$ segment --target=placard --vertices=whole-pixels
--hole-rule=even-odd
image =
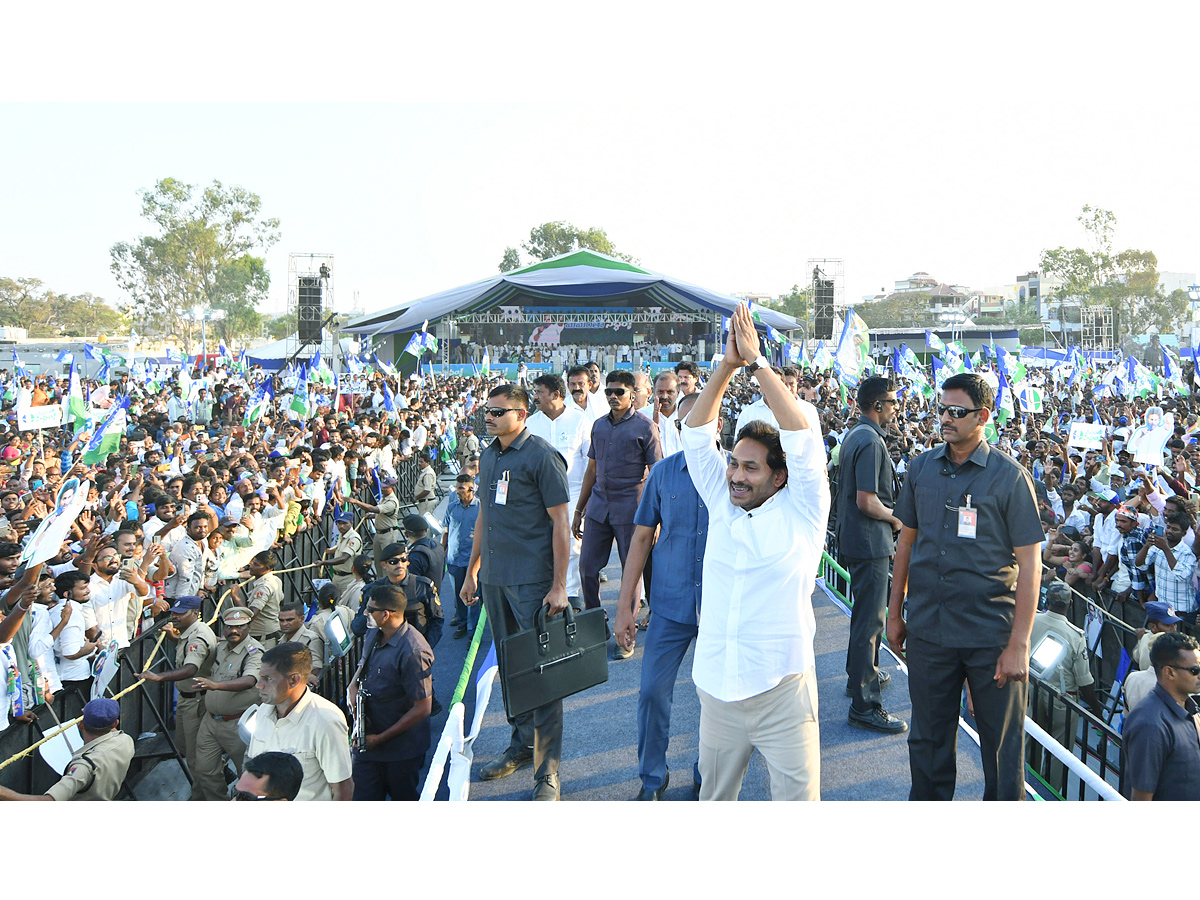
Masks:
[[[338,373],[338,393],[344,395],[366,395],[370,393],[369,382],[369,375],[365,373]]]
[[[17,418],[19,431],[25,431],[60,427],[63,423],[63,404],[48,404],[40,406],[25,406],[17,409]]]
[[[1106,427],[1102,424],[1091,424],[1084,422],[1074,422],[1071,426],[1068,445],[1084,449],[1103,449]]]

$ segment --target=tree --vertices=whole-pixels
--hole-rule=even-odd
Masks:
[[[630,256],[619,252],[602,228],[592,227],[584,230],[563,221],[545,223],[530,230],[529,240],[521,244],[526,253],[536,261],[541,261],[582,249],[587,249],[636,264],[637,260]],[[515,248],[507,247],[499,267],[501,272],[510,271],[521,266],[519,253]]]
[[[38,278],[10,278],[0,277],[0,325],[26,328],[30,337],[49,338],[64,336],[77,337],[94,337],[101,334],[128,333],[129,326],[122,315],[102,298],[88,292],[72,296],[47,289]]]
[[[511,271],[520,267],[520,259],[518,251],[513,247],[510,246],[505,248],[502,260],[499,267],[501,272]]]
[[[294,314],[284,313],[279,315],[268,317],[264,320],[268,335],[273,339],[278,340],[285,338],[297,329],[297,320]]]
[[[27,327],[47,316],[49,306],[41,280],[33,278],[13,278],[0,277],[0,325]]]
[[[111,269],[118,284],[133,299],[130,305],[145,328],[156,325],[161,332],[181,334],[188,350],[199,325],[186,315],[195,307],[226,309],[225,325],[218,323],[217,336],[229,340],[237,336],[256,334],[261,323],[254,306],[264,298],[270,281],[263,259],[250,254],[257,249],[264,252],[279,240],[279,219],[261,217],[261,198],[239,186],[226,187],[218,180],[198,193],[196,187],[168,177],[157,182],[153,190],[141,190],[142,216],[156,226],[158,234],[140,237],[135,243],[119,242],[111,247]]]
[[[1060,322],[1066,322],[1065,308],[1067,301],[1088,305],[1108,305],[1114,312],[1114,323],[1123,323],[1128,333],[1142,333],[1158,322],[1171,322],[1170,307],[1160,289],[1156,256],[1152,252],[1129,249],[1114,253],[1113,245],[1116,217],[1112,212],[1084,205],[1077,219],[1087,234],[1092,248],[1062,246],[1042,252],[1039,265],[1044,273],[1056,276],[1063,284],[1050,295],[1051,302],[1058,302]]]
[[[934,324],[929,311],[931,296],[925,292],[903,292],[890,295],[884,299],[862,304],[854,308],[870,328],[911,327],[925,328]]]
[[[806,323],[810,320],[812,307],[812,290],[811,286],[801,290],[798,284],[794,284],[789,294],[779,298],[778,308],[783,312],[791,316],[801,323]],[[809,330],[805,325],[805,331]]]

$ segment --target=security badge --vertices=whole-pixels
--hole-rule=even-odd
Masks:
[[[495,504],[501,506],[506,505],[509,486],[509,470],[505,470],[502,474],[500,479],[496,484]]]
[[[975,540],[977,535],[977,510],[971,507],[971,495],[966,494],[964,506],[958,509],[958,537]]]

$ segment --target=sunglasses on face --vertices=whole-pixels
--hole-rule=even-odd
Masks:
[[[604,390],[605,395],[618,397],[623,396],[627,392],[626,388],[606,388]]]
[[[485,416],[498,417],[510,412],[516,411],[515,408],[489,407],[484,407],[483,412]]]
[[[955,419],[960,419],[964,418],[971,413],[976,413],[982,410],[982,408],[968,408],[960,406],[950,406],[938,404],[937,410],[939,417],[948,414]]]
[[[391,565],[395,565],[409,561],[407,556],[403,556],[401,557],[394,557],[383,561],[387,564]]]
[[[1182,666],[1170,665],[1169,667],[1177,670],[1189,672],[1193,677],[1200,676],[1200,666]]]

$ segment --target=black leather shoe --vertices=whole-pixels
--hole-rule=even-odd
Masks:
[[[489,763],[482,768],[480,774],[481,780],[486,781],[494,780],[505,777],[524,767],[532,765],[533,761],[532,751],[528,750],[515,751],[510,747],[501,757]]]
[[[536,801],[558,801],[560,798],[560,786],[557,775],[545,775],[537,780],[531,794],[531,800]]]
[[[665,773],[662,785],[656,790],[647,792],[644,786],[640,789],[636,799],[639,801],[661,801],[664,792],[669,784],[669,770]]]
[[[890,674],[885,669],[878,669],[878,675],[879,685],[881,690],[889,685],[891,680]],[[846,696],[853,696],[851,685],[848,683],[846,687]]]
[[[906,722],[891,715],[881,708],[876,708],[866,714],[859,713],[851,709],[847,720],[849,725],[886,734],[900,734],[909,730]]]

